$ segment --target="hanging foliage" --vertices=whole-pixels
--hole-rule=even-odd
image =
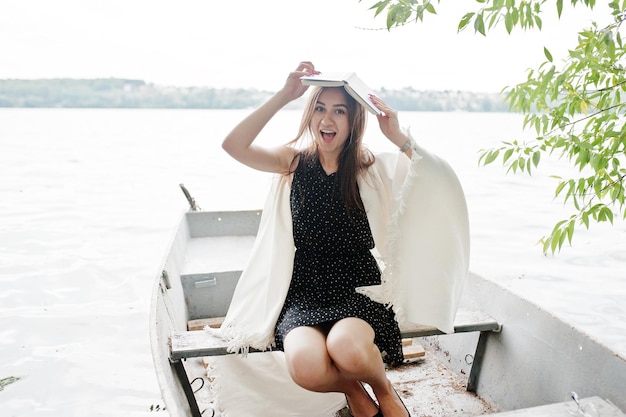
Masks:
[[[612,222],[615,217],[626,218],[625,192],[626,162],[626,74],[625,49],[622,39],[623,23],[626,18],[626,0],[609,2],[612,23],[605,27],[598,27],[595,22],[578,33],[578,45],[569,49],[565,60],[559,64],[553,62],[553,55],[547,48],[543,48],[545,60],[538,68],[530,70],[526,80],[515,86],[502,89],[511,110],[524,114],[523,128],[534,130],[535,139],[524,143],[515,140],[504,142],[497,148],[481,150],[479,160],[484,166],[500,159],[509,172],[530,174],[540,163],[544,156],[564,159],[580,173],[573,177],[558,177],[554,195],[572,206],[572,214],[556,223],[550,233],[542,238],[544,253],[559,251],[566,241],[571,244],[576,228],[582,226],[589,228],[592,222]],[[503,24],[509,34],[515,29],[541,29],[543,23],[541,19],[542,7],[547,4],[555,6],[559,18],[563,18],[563,0],[475,0],[479,9],[465,13],[458,25],[458,31],[473,27],[474,31],[486,36],[489,31]],[[371,7],[377,15],[387,11],[387,29],[414,22],[422,21],[426,13],[436,14],[434,2],[427,0],[384,0],[376,3]],[[595,7],[595,0],[570,0],[573,6],[581,5],[591,8]]]

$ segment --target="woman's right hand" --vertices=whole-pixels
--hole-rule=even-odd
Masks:
[[[297,99],[303,95],[308,88],[308,86],[303,85],[300,78],[302,77],[321,73],[315,70],[313,63],[309,61],[304,61],[299,63],[299,64],[295,71],[291,71],[281,91],[290,101]]]
[[[261,171],[285,174],[289,172],[291,165],[297,152],[295,148],[286,145],[274,147],[268,147],[254,144],[253,142],[261,131],[277,112],[289,102],[302,96],[308,87],[302,84],[301,77],[308,75],[318,74],[311,62],[306,61],[300,63],[296,69],[290,73],[283,88],[244,119],[228,134],[222,143],[223,149],[240,162],[250,167]]]

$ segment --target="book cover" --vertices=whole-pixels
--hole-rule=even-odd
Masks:
[[[376,108],[369,98],[369,95],[375,93],[353,72],[343,72],[341,73],[324,73],[302,77],[301,80],[304,85],[310,85],[326,87],[342,87],[356,100],[372,113],[376,115],[382,112]]]

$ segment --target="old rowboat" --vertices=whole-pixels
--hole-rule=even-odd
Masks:
[[[472,416],[497,413],[530,416],[624,417],[622,410],[626,410],[626,360],[537,306],[472,273],[464,292],[462,308],[457,317],[455,335],[442,335],[435,329],[418,326],[403,329],[403,336],[413,343],[413,353],[423,347],[424,351],[404,366],[389,371],[390,378],[414,415],[446,416]],[[171,416],[219,416],[212,399],[203,358],[227,353],[220,341],[211,339],[206,332],[194,330],[215,323],[226,314],[233,291],[252,246],[261,215],[260,211],[197,212],[193,200],[188,196],[193,209],[183,214],[154,284],[150,318],[151,344],[156,372],[166,409]]]

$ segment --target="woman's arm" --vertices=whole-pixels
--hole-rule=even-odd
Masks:
[[[283,88],[241,122],[227,135],[222,144],[223,149],[236,160],[252,168],[263,171],[277,173],[287,173],[296,152],[294,148],[285,145],[271,148],[255,145],[253,142],[265,126],[280,109],[290,102],[302,96],[308,87],[301,84],[300,77],[316,73],[312,62],[301,62],[295,71],[290,73]]]
[[[412,153],[410,145],[410,138],[400,127],[398,116],[398,112],[390,107],[383,99],[373,95],[370,98],[377,108],[384,113],[377,115],[377,117],[381,131],[385,136],[410,158]]]

